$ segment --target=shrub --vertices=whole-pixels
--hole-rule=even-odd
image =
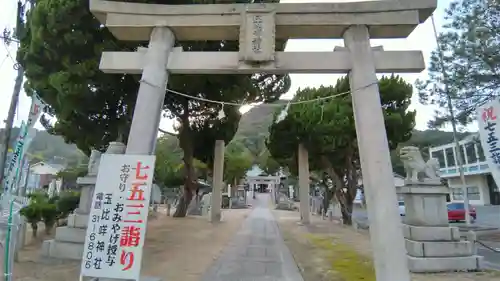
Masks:
[[[25,217],[26,221],[26,222],[30,224],[32,228],[32,235],[35,239],[37,237],[38,223],[42,220],[40,208],[39,204],[35,204],[31,203],[29,205],[25,207],[20,210],[20,214]]]
[[[58,212],[56,204],[53,204],[46,202],[40,204],[40,214],[43,221],[45,225],[45,230],[46,234],[50,234],[50,233],[58,218],[59,212]]]
[[[78,192],[68,191],[70,192],[64,192],[58,199],[56,203],[57,209],[59,213],[59,217],[60,219],[65,218],[77,208],[79,203],[80,197],[80,193]]]

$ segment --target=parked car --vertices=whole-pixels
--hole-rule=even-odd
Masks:
[[[405,214],[406,214],[404,201],[398,201],[399,212],[400,216],[405,216]]]
[[[457,202],[447,203],[448,216],[448,220],[451,221],[457,221],[455,222],[461,221],[465,221],[465,204],[463,203]],[[469,211],[471,218],[471,222],[475,221],[477,217],[475,208],[469,205]]]

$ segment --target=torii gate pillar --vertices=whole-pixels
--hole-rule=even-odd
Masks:
[[[128,139],[126,153],[142,155],[147,154],[152,154],[155,146],[159,123],[160,123],[165,94],[166,87],[168,80],[167,63],[175,42],[175,37],[172,31],[166,27],[154,27],[150,37],[149,47],[146,52],[143,72],[141,78],[130,131]]]
[[[370,45],[368,28],[364,25],[355,25],[348,28],[344,34],[344,43],[349,51],[349,55],[352,62],[352,69],[349,74],[351,92],[361,166],[365,190],[370,226],[370,236],[373,249],[377,280],[410,280],[405,246],[402,234],[401,224],[397,223],[400,219],[396,204],[397,196],[394,190],[392,167],[387,137],[377,81],[372,49]]]

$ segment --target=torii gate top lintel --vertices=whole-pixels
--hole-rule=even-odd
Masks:
[[[426,20],[435,9],[437,5],[437,0],[368,1],[360,2],[316,3],[280,3],[258,4],[214,4],[192,5],[171,5],[130,3],[96,0],[90,0],[90,10],[119,40],[146,41],[150,39],[151,30],[160,23],[172,29],[178,40],[239,40],[239,30],[241,25],[245,20],[245,14],[254,14],[267,15],[276,23],[276,39],[309,38],[341,38],[347,26],[361,24],[369,26],[371,38],[403,38],[408,36],[416,26]]]

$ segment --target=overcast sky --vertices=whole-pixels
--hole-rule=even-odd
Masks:
[[[431,52],[436,46],[430,19],[418,26],[412,34],[406,39],[386,40],[372,40],[371,45],[383,45],[385,50],[421,50],[427,62]],[[12,68],[13,62],[8,55],[10,51],[12,58],[15,58],[15,46],[7,47],[2,44],[0,50],[0,120],[6,120],[16,73],[17,72]],[[311,87],[317,87],[321,85],[334,85],[339,75],[302,74],[292,74],[292,86],[286,97],[291,98],[298,88]],[[335,46],[343,46],[342,40],[289,40],[286,51],[332,51]],[[15,24],[17,0],[2,0],[2,9],[0,9],[0,27],[13,27]],[[422,130],[427,128],[427,121],[433,116],[434,108],[431,106],[424,106],[419,103],[417,95],[414,95],[412,102],[412,108],[417,110],[417,128]],[[29,111],[30,103],[30,99],[22,92],[15,121],[16,126],[26,119]],[[448,7],[450,0],[440,0],[438,8],[435,13],[436,24],[439,29],[443,23],[443,17],[444,9]],[[418,74],[403,74],[404,79],[413,84],[417,78],[424,79],[427,75],[426,71]],[[313,1],[301,0],[285,0],[281,2],[340,2],[346,0],[317,0]],[[170,130],[172,122],[169,120],[163,119],[160,126],[165,129]],[[469,126],[469,130],[476,130],[475,126]],[[0,127],[4,127],[5,123],[1,123]],[[40,123],[36,127],[41,128]]]

